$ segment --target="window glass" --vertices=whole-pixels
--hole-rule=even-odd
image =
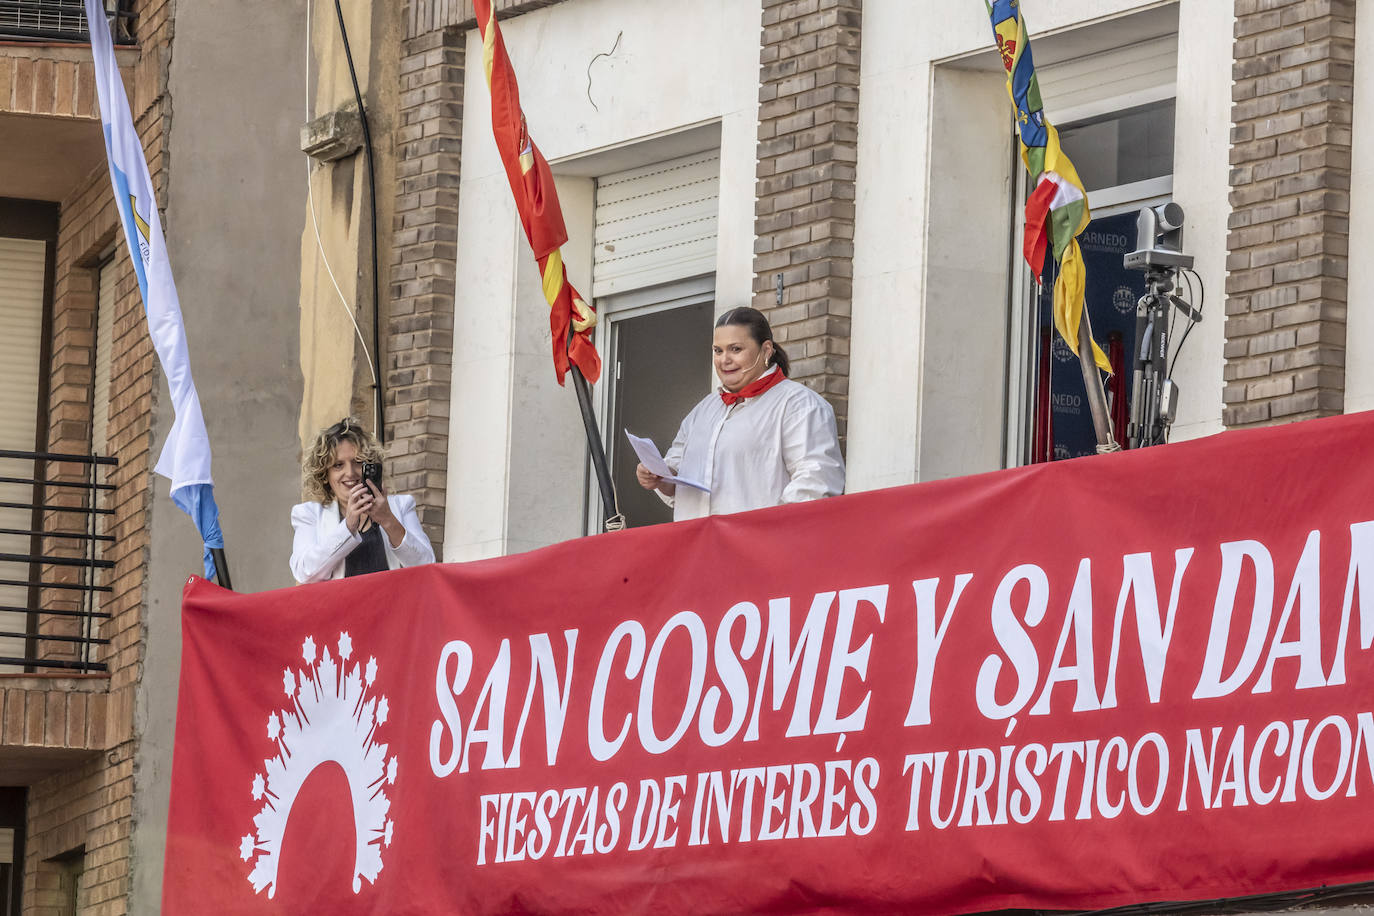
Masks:
[[[1123,256],[1136,248],[1135,212],[1127,212],[1094,219],[1079,238],[1085,269],[1085,303],[1094,336],[1112,363],[1112,373],[1104,385],[1115,438],[1124,448],[1129,411],[1136,330],[1136,302],[1146,291],[1145,273],[1123,267]],[[1039,372],[1034,381],[1032,463],[1096,454],[1096,439],[1077,355],[1054,330],[1052,314],[1053,285],[1057,275],[1051,260],[1038,299]]]
[[[629,528],[671,521],[673,512],[657,495],[638,486],[635,471],[638,461],[623,430],[652,439],[666,455],[686,414],[710,391],[708,374],[714,303],[708,298],[688,305],[639,311],[623,317],[613,314],[608,318],[614,332],[611,353],[611,422],[609,431],[610,457],[619,506]]]
[[[601,318],[596,342],[606,360],[605,382],[599,386],[605,441],[619,509],[630,528],[672,520],[672,509],[636,482],[637,460],[624,431],[651,439],[667,454],[683,418],[710,389],[710,344],[715,307],[714,288],[720,177],[720,151],[713,148],[599,176],[595,186],[595,225],[591,291]],[[593,513],[601,512],[594,478],[591,482]],[[596,517],[588,530],[600,530]]]
[[[1175,99],[1163,101],[1071,124],[1060,128],[1061,144],[1073,162],[1085,187],[1089,192],[1173,174]]]

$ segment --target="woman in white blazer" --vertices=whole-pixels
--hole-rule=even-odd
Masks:
[[[388,494],[379,482],[383,451],[379,442],[350,417],[324,430],[317,437],[303,460],[303,491],[308,500],[293,507],[290,518],[295,532],[290,567],[298,583],[307,583],[435,562],[434,551],[419,521],[413,496]],[[364,478],[364,464],[378,465],[375,481]]]

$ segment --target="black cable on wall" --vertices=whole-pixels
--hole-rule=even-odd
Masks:
[[[374,433],[382,444],[386,443],[385,422],[380,340],[380,308],[378,238],[375,179],[375,170],[369,120],[357,77],[340,0],[334,0],[337,20],[362,127],[368,180],[372,277],[373,331],[373,357],[376,369],[376,376],[374,384],[375,410],[378,421]]]

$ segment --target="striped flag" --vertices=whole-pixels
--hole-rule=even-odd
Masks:
[[[193,519],[203,539],[205,576],[212,579],[216,572],[210,549],[224,547],[212,488],[210,448],[198,396],[192,379],[186,337],[145,154],[132,119],[101,0],[84,0],[95,66],[95,77],[114,196],[145,307],[150,336],[168,381],[174,412],[173,426],[153,470],[171,481],[171,499]]]
[[[1079,325],[1083,315],[1085,269],[1077,237],[1091,221],[1087,197],[1076,170],[1060,146],[1058,132],[1045,117],[1028,37],[1018,0],[985,0],[1002,60],[1008,75],[1007,89],[1014,106],[1022,159],[1036,187],[1026,204],[1023,253],[1037,280],[1041,278],[1047,250],[1051,250],[1060,272],[1054,288],[1053,316],[1055,327],[1074,352],[1078,352]],[[1110,372],[1110,361],[1094,340],[1091,345],[1097,367]]]
[[[551,170],[529,134],[520,102],[517,81],[490,0],[474,0],[474,9],[483,41],[484,68],[491,97],[492,129],[524,230],[540,270],[544,294],[550,308],[553,360],[560,385],[570,365],[575,365],[589,381],[596,382],[600,373],[600,361],[590,336],[597,319],[593,307],[584,301],[568,281],[560,249],[568,238]]]

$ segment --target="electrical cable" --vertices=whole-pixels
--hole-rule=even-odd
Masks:
[[[1169,340],[1172,344],[1176,340],[1173,351],[1173,355],[1168,364],[1166,378],[1172,378],[1173,370],[1184,342],[1193,324],[1192,313],[1186,313],[1187,324],[1181,337],[1175,338],[1175,329],[1180,309],[1174,301],[1175,298],[1182,298],[1185,292],[1184,287],[1188,287],[1188,298],[1183,300],[1186,304],[1192,297],[1191,286],[1184,270],[1180,270],[1177,277],[1178,283],[1176,290],[1176,295],[1170,298],[1170,303],[1173,307],[1169,309],[1170,314]]]
[[[307,155],[306,169],[308,205],[316,246],[325,269],[345,314],[353,327],[364,354],[373,382],[374,389],[380,390],[376,364],[362,331],[355,318],[352,307],[340,286],[329,262],[319,229],[314,199],[310,159]],[[308,124],[311,119],[310,78],[311,41],[313,26],[313,0],[307,0],[305,56],[305,120]],[[374,430],[381,430],[381,415],[378,398],[374,403]]]
[[[1201,303],[1205,298],[1205,284],[1200,274],[1193,268],[1188,268],[1185,272],[1190,278],[1190,291],[1191,289],[1191,279],[1196,279],[1198,284],[1198,290],[1199,312],[1201,309]]]
[[[1165,293],[1166,306],[1166,310],[1168,314],[1167,331],[1167,341],[1171,342],[1175,340],[1175,332],[1178,310],[1174,305],[1169,293]],[[1166,379],[1171,373],[1172,365],[1169,371],[1166,375]]]
[[[334,4],[342,42],[361,122],[364,140],[364,149],[368,178],[370,212],[373,308],[373,352],[380,355],[379,269],[375,171],[369,122],[357,77],[341,7],[340,0],[335,0]],[[384,423],[380,422],[383,416],[383,393],[381,381],[374,369],[375,412],[378,420],[374,433],[383,446],[386,442]]]
[[[1199,290],[1194,308],[1199,317],[1195,320],[1191,317],[1178,342],[1168,368],[1168,377],[1172,378],[1174,369],[1183,347],[1193,327],[1200,322],[1205,302],[1205,287],[1200,276],[1192,268],[1186,268],[1179,273],[1188,285],[1190,298],[1193,298],[1192,285],[1192,278],[1197,278]]]

